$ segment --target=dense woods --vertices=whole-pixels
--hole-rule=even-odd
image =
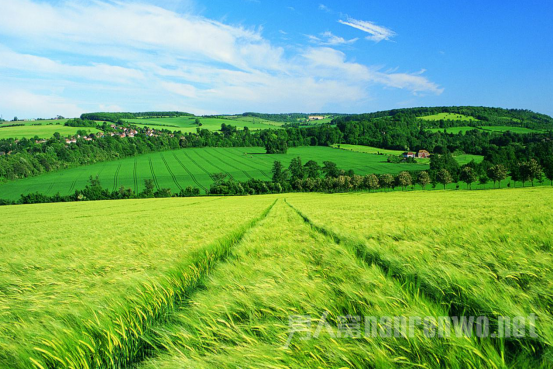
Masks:
[[[80,118],[84,120],[109,121],[112,122],[116,122],[122,119],[149,118],[173,117],[186,116],[192,116],[192,114],[184,112],[172,111],[164,111],[162,112],[140,112],[136,113],[126,112],[114,113],[104,112],[88,113],[82,114]]]

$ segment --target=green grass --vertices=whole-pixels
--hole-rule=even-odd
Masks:
[[[460,133],[460,132],[464,134],[469,131],[473,130],[477,130],[480,128],[476,127],[466,126],[461,126],[459,127],[438,128],[432,128],[426,130],[433,132],[444,132],[450,134],[456,134]]]
[[[419,117],[419,119],[421,119],[429,121],[448,120],[467,121],[478,121],[478,119],[471,116],[467,116],[462,114],[444,113],[440,113],[436,114],[427,116]]]
[[[464,155],[459,155],[455,156],[456,161],[461,165],[467,164],[473,160],[477,163],[479,163],[483,161],[484,157],[482,155],[462,154]]]
[[[355,152],[383,155],[401,155],[404,151],[400,150],[396,150],[382,149],[374,147],[361,145],[341,144],[336,144],[332,146],[332,147]]]
[[[79,127],[69,127],[63,126],[63,122],[59,125],[48,125],[42,121],[35,122],[11,122],[0,125],[0,139],[15,138],[19,139],[24,138],[33,138],[37,136],[40,138],[47,139],[52,137],[57,132],[64,136],[75,135],[80,130],[85,130],[88,132],[98,132],[98,130],[94,129]],[[8,127],[1,127],[3,126],[16,123],[19,124],[24,123],[24,126]],[[43,123],[39,126],[30,125],[32,124]]]
[[[123,186],[138,192],[143,191],[144,179],[154,179],[158,187],[171,188],[174,193],[188,186],[198,187],[204,192],[213,183],[210,174],[224,172],[237,181],[245,181],[251,178],[269,180],[273,177],[271,171],[274,161],[279,160],[287,167],[294,157],[301,157],[304,164],[309,160],[315,160],[322,166],[324,161],[333,161],[342,169],[353,169],[357,174],[382,173],[398,173],[404,170],[426,170],[428,165],[418,164],[396,164],[386,163],[386,156],[370,155],[325,147],[304,147],[290,148],[287,154],[264,155],[264,149],[259,147],[249,148],[194,148],[148,154],[136,157],[68,169],[10,182],[0,185],[0,198],[17,200],[21,195],[37,191],[51,196],[58,192],[63,195],[70,194],[85,187],[90,176],[99,176],[103,187],[113,190]]]
[[[506,126],[482,126],[478,127],[466,126],[461,126],[459,127],[437,128],[428,129],[428,131],[435,132],[443,132],[451,134],[457,134],[461,131],[464,135],[468,131],[473,130],[477,130],[491,132],[503,132],[510,131],[514,133],[523,133],[521,134],[530,133],[539,133],[544,131],[540,130],[536,130],[522,127]]]
[[[382,149],[374,147],[359,145],[341,144],[332,146],[337,149],[340,145],[339,149],[362,153],[374,154],[379,155],[396,155],[394,156],[400,155],[405,151],[398,150],[394,150]],[[464,154],[454,157],[460,165],[466,164],[473,160],[478,163],[483,162],[483,156],[479,155]],[[421,164],[429,164],[430,159],[422,159],[416,158],[417,162]]]
[[[392,368],[548,368],[553,341],[553,284],[552,223],[553,188],[485,191],[429,191],[364,194],[289,194],[249,197],[130,200],[80,203],[25,205],[0,208],[0,307],[0,368],[110,368],[133,367],[141,369],[204,368]],[[364,338],[336,337],[340,316],[405,317],[486,316],[494,323],[497,316],[525,316],[537,314],[536,337],[486,338],[449,337],[427,336],[422,326],[398,336]],[[291,316],[306,316],[312,327],[300,326],[313,334],[325,313],[328,325],[317,338],[305,339],[306,330],[289,337]]]
[[[536,130],[523,127],[503,126],[483,126],[479,128],[485,131],[500,132],[504,132],[509,131],[515,133],[536,133],[545,132],[541,130]]]
[[[250,130],[271,129],[279,128],[282,124],[257,118],[249,117],[235,116],[208,118],[191,116],[184,116],[173,118],[153,118],[131,119],[125,120],[142,127],[147,126],[151,128],[166,129],[173,131],[190,132],[196,132],[197,128],[208,129],[214,131],[218,131],[223,123],[229,125],[236,126],[239,130],[247,126]],[[199,119],[202,124],[201,128],[195,124],[195,119]]]

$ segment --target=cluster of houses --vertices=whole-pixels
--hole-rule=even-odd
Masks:
[[[407,151],[402,154],[403,158],[428,158],[430,157],[430,153],[426,150],[419,150],[418,153]]]
[[[308,120],[312,121],[313,120],[322,120],[326,117],[322,116],[312,115],[313,116],[308,116]]]

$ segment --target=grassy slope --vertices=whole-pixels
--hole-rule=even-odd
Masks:
[[[429,166],[416,164],[387,164],[385,156],[369,155],[324,147],[306,147],[290,148],[287,154],[266,155],[261,147],[253,148],[208,148],[188,149],[159,153],[154,153],[121,160],[102,163],[49,173],[0,185],[0,198],[18,199],[21,193],[39,192],[53,195],[57,193],[66,194],[72,193],[76,189],[84,188],[90,176],[99,176],[103,186],[111,190],[124,186],[139,192],[143,189],[144,179],[156,179],[159,187],[169,187],[175,192],[188,186],[208,188],[212,182],[210,174],[224,172],[236,180],[244,181],[250,178],[271,180],[271,170],[274,160],[281,160],[287,167],[293,158],[300,156],[304,164],[309,160],[316,160],[321,166],[326,160],[336,162],[341,169],[353,169],[357,174],[380,173],[397,173],[403,170],[423,170]]]
[[[400,155],[404,152],[400,150],[390,150],[367,146],[357,145],[341,144],[340,149],[363,153],[382,155]],[[462,165],[474,160],[479,163],[483,160],[483,156],[479,155],[463,154],[455,157],[459,164]],[[421,164],[429,164],[430,159],[415,159]],[[333,147],[337,148],[339,145],[334,145]]]
[[[195,123],[195,119],[199,119],[202,124],[201,129],[208,129],[213,131],[220,130],[222,124],[232,125],[240,129],[247,127],[251,130],[278,128],[282,125],[277,122],[269,121],[251,117],[232,116],[221,118],[214,118],[192,117],[184,116],[186,117],[166,118],[155,118],[133,119],[125,120],[134,123],[140,126],[147,126],[151,128],[166,129],[173,131],[190,132],[195,132],[198,127]]]
[[[553,206],[553,189],[539,189],[460,192],[453,191],[377,194],[297,194],[219,199],[171,199],[35,205],[0,208],[0,218],[5,219],[0,237],[3,256],[0,260],[0,301],[5,308],[0,314],[0,367],[29,367],[29,356],[41,363],[65,367],[69,361],[84,368],[83,360],[98,361],[104,367],[124,364],[127,358],[138,363],[139,368],[323,367],[532,368],[549,367],[541,361],[551,349],[552,257],[552,214],[546,210]],[[301,332],[291,339],[289,349],[282,349],[288,339],[290,315],[311,315],[313,332],[323,311],[328,313],[328,323],[335,329],[339,315],[402,316],[438,316],[459,314],[525,316],[533,312],[539,315],[537,339],[511,339],[508,343],[492,339],[427,338],[419,327],[412,338],[395,337],[367,339],[333,338],[324,331],[318,339],[301,340]],[[215,238],[227,234],[261,214],[277,198],[278,202],[265,218],[228,246],[229,258],[202,252]],[[206,273],[199,255],[213,255],[213,271],[197,289],[198,279]],[[195,262],[170,274],[171,268],[191,260]],[[186,287],[187,295],[177,295],[174,286]],[[59,232],[59,229],[83,229],[83,232]],[[164,313],[152,316],[147,307]],[[531,347],[543,347],[546,351],[532,351]],[[149,318],[140,324],[142,312]],[[31,216],[34,222],[20,222]],[[140,326],[143,334],[133,333]]]
[[[13,138],[34,138],[35,136],[46,139],[50,138],[57,132],[64,136],[74,135],[78,130],[85,130],[88,132],[98,132],[98,130],[94,128],[74,127],[68,127],[61,125],[48,125],[44,124],[40,126],[35,126],[28,124],[23,126],[0,128],[0,139]],[[21,122],[22,123],[31,123],[32,122]]]
[[[462,114],[444,113],[439,113],[437,114],[420,117],[418,118],[421,119],[431,121],[444,120],[448,120],[469,121],[478,121],[478,119],[471,116],[467,116]]]
[[[485,126],[477,127],[463,126],[458,127],[438,128],[427,129],[432,132],[444,132],[452,134],[457,134],[460,132],[465,133],[471,130],[478,130],[492,132],[503,132],[510,131],[516,133],[538,133],[544,131],[529,129],[530,128],[507,126]]]

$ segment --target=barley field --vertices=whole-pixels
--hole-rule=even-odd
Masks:
[[[286,194],[248,197],[129,200],[98,202],[7,206],[0,208],[0,356],[0,367],[13,368],[313,368],[548,368],[552,367],[553,295],[552,224],[553,188],[544,187],[487,191],[452,191],[327,194]],[[522,325],[528,334],[506,336],[428,335],[428,327],[418,325],[399,334],[356,335],[355,326],[344,326],[344,317],[424,317],[435,320],[441,317],[488,316],[492,332],[499,328],[500,317],[536,317]],[[506,325],[510,332],[522,328],[509,320]],[[378,323],[377,332],[386,332],[386,324]]]

